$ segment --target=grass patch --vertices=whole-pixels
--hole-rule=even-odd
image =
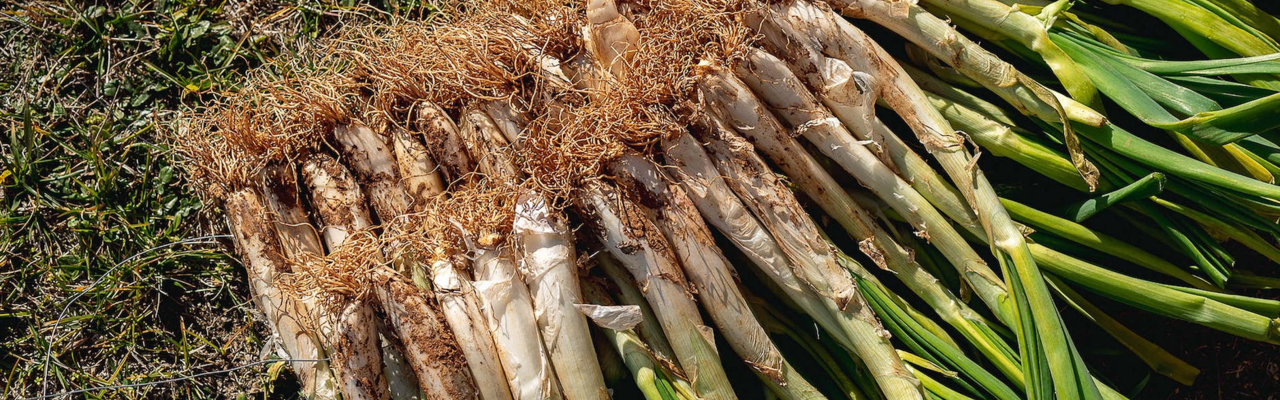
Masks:
[[[243,72],[345,23],[398,16],[420,17],[430,10],[421,4],[393,0],[372,4],[338,1],[272,0],[139,0],[103,6],[72,0],[10,3],[0,7],[0,171],[0,383],[0,398],[41,395],[45,347],[52,348],[47,385],[48,394],[95,386],[138,383],[233,367],[257,360],[268,348],[266,330],[253,315],[242,268],[228,255],[228,242],[172,246],[123,261],[157,246],[223,232],[221,219],[187,188],[169,148],[157,138],[157,125],[181,109],[201,106],[220,92],[234,89]],[[159,397],[209,398],[270,391],[275,383],[269,364],[185,383],[87,393],[91,397]],[[66,318],[56,323],[64,306]]]

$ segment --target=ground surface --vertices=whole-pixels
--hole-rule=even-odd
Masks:
[[[226,255],[226,240],[202,237],[221,234],[220,219],[187,189],[156,126],[174,113],[207,102],[212,93],[233,89],[240,74],[300,42],[316,38],[338,23],[385,18],[392,13],[420,17],[423,7],[412,4],[360,5],[316,1],[226,0],[129,0],[99,4],[70,0],[0,3],[0,305],[0,398],[37,396],[90,387],[142,383],[241,366],[263,358],[266,332],[247,305],[242,267]],[[1254,344],[1183,324],[1173,324],[1132,311],[1115,315],[1150,322],[1135,329],[1205,370],[1196,388],[1178,390],[1141,381],[1141,368],[1127,367],[1138,383],[1121,387],[1136,398],[1271,398],[1280,378],[1275,347]],[[92,398],[172,398],[291,397],[289,373],[265,364],[181,382],[85,393]],[[1091,362],[1128,357],[1127,353],[1086,352]],[[194,238],[192,243],[149,250]]]
[[[223,232],[220,220],[188,189],[157,129],[174,112],[201,104],[217,92],[233,89],[242,73],[302,41],[311,40],[339,23],[421,11],[421,4],[356,4],[324,0],[129,0],[104,2],[67,1],[0,2],[0,209],[0,398],[24,397],[82,388],[144,382],[229,368],[262,359],[264,330],[246,306],[246,289],[242,267],[226,256],[225,240],[209,239],[147,252],[151,248]],[[270,392],[281,369],[262,365],[172,384],[86,393],[89,397],[130,398],[223,398]],[[48,369],[44,368],[46,348],[52,348]]]

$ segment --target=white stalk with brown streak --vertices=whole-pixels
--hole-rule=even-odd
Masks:
[[[502,130],[487,113],[479,109],[471,109],[464,112],[459,129],[460,136],[466,148],[477,166],[477,171],[481,172],[489,180],[506,184],[517,182],[520,175],[516,169],[509,150],[508,141]]]
[[[587,182],[581,195],[575,198],[579,211],[606,250],[632,275],[655,315],[676,356],[678,364],[693,385],[695,392],[704,399],[736,399],[714,347],[713,330],[704,324],[684,276],[666,240],[658,229],[640,210],[636,204],[622,196],[615,187],[602,182]]]
[[[385,400],[391,397],[382,366],[382,353],[379,346],[376,322],[372,307],[363,300],[354,300],[342,308],[334,322],[334,336],[328,340],[332,347],[331,361],[341,384],[344,398]],[[322,236],[329,249],[336,249],[345,242],[351,231],[369,228],[368,211],[359,187],[346,169],[329,156],[314,155],[303,164],[302,173],[312,194],[313,207],[320,220]]]
[[[429,266],[433,292],[442,312],[462,350],[475,381],[482,400],[512,399],[512,395],[510,386],[502,365],[492,332],[481,310],[480,302],[469,279],[452,262],[441,260],[433,263]]]
[[[443,109],[433,103],[418,103],[416,126],[427,143],[426,147],[440,167],[444,182],[450,184],[467,179],[478,169],[475,162],[470,156],[456,124]]]
[[[452,331],[448,329],[446,321],[428,301],[426,297],[405,277],[384,265],[373,270],[374,292],[382,308],[404,347],[407,362],[420,382],[420,388],[425,398],[442,400],[475,398],[479,393],[470,368],[466,367],[467,360]]]
[[[731,347],[758,376],[783,397],[790,399],[824,399],[825,397],[800,376],[781,354],[751,312],[738,288],[734,278],[732,268],[716,246],[710,231],[703,223],[696,208],[679,188],[668,184],[669,179],[659,170],[658,166],[636,154],[629,154],[616,161],[613,170],[626,179],[632,180],[630,189],[643,192],[642,198],[650,199],[654,204],[645,204],[659,229],[673,246],[686,275],[695,285],[699,298]],[[838,296],[852,296],[854,292],[851,283]]]
[[[422,143],[403,129],[395,129],[392,136],[393,142],[394,154],[402,184],[408,191],[416,206],[414,210],[421,209],[421,206],[431,199],[445,192],[445,185],[438,172],[439,166],[435,163]]]
[[[290,358],[315,360],[325,358],[326,354],[313,329],[313,324],[309,324],[303,317],[309,315],[309,307],[273,286],[275,277],[288,270],[278,238],[271,233],[272,227],[266,224],[262,217],[266,212],[259,196],[248,189],[233,194],[227,199],[224,207],[228,216],[228,224],[237,248],[249,271],[250,291],[254,302],[267,318],[267,325],[280,340],[284,350]],[[290,364],[302,383],[302,394],[317,399],[335,399],[339,397],[339,390],[327,361],[299,361]]]
[[[766,107],[757,100],[746,85],[720,67],[707,66],[699,82],[699,94],[708,111],[751,140],[758,150],[762,151],[788,176],[860,242],[860,250],[885,269],[895,266],[920,268],[911,258],[910,254],[874,223],[874,218],[844,193],[842,188],[787,132]],[[882,389],[890,398],[922,398],[918,381],[904,369],[900,357],[865,360]]]
[[[368,191],[373,210],[384,223],[409,211],[413,201],[400,181],[400,175],[392,150],[392,146],[385,135],[379,134],[363,124],[352,123],[335,127],[333,132],[345,160],[359,177],[359,181]]]

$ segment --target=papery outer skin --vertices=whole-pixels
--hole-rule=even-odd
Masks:
[[[596,355],[586,317],[576,311],[577,305],[581,303],[580,287],[572,236],[560,213],[551,209],[545,198],[533,192],[523,192],[517,201],[512,235],[517,239],[517,247],[522,256],[520,269],[532,295],[537,324],[557,375],[561,380],[569,380],[574,384],[562,386],[566,399],[573,400],[604,399],[610,397]]]
[[[575,306],[596,324],[604,328],[621,331],[630,329],[641,323],[643,319],[643,315],[639,306],[632,305],[614,306],[608,306],[589,304],[579,304]]]
[[[538,330],[532,300],[527,288],[518,276],[510,249],[495,249],[479,248],[474,250],[473,268],[475,275],[474,287],[481,301],[482,310],[486,316],[514,397],[518,400],[537,399],[561,399],[562,395]]]

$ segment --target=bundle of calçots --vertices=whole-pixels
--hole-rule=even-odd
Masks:
[[[1189,386],[1200,370],[1135,333],[1089,300],[1100,298],[1260,342],[1280,345],[1280,301],[1232,292],[1273,287],[1280,229],[1280,136],[1279,21],[1243,0],[1116,1],[1165,22],[1207,57],[1191,61],[1163,61],[1159,42],[1126,32],[1100,15],[1121,5],[1006,0],[593,0],[582,2],[489,0],[441,10],[431,21],[350,27],[322,45],[260,69],[219,105],[183,117],[171,131],[195,183],[224,209],[251,282],[253,297],[288,357],[329,361],[292,363],[306,398],[604,399],[630,389],[649,399],[758,397],[876,399],[1118,399],[1128,392],[1092,370],[1072,332],[1102,329],[1161,375]],[[1079,199],[1042,210],[1001,196],[978,162],[983,151],[1027,167],[1020,176],[1076,190]],[[994,45],[1041,78],[1033,78],[960,33],[948,20]],[[1132,116],[1135,135],[1103,115],[1104,97]],[[1097,326],[1073,326],[1058,313],[1070,307]],[[859,27],[875,28],[884,47]],[[1117,228],[1142,232],[1117,239]]]

